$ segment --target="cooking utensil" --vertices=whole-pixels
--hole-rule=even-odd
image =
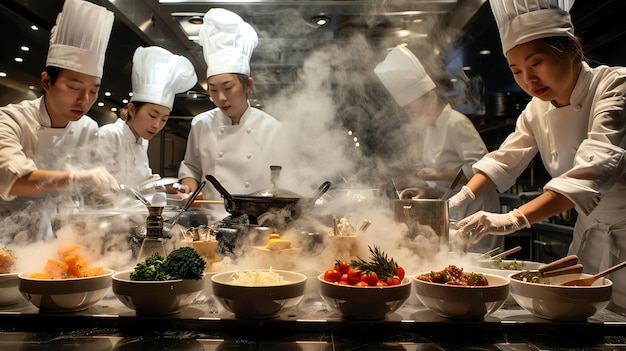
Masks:
[[[544,278],[552,277],[565,274],[581,273],[583,268],[582,264],[577,264],[579,258],[575,255],[570,255],[543,265],[535,270],[526,270],[516,274],[512,277],[515,279],[538,283],[549,283]]]
[[[440,198],[442,200],[447,200],[453,190],[455,189],[463,175],[463,171],[461,167],[457,173],[454,179],[447,190],[446,191]]]
[[[513,248],[505,251],[496,255],[492,256],[487,259],[492,260],[494,260],[498,258],[504,258],[504,257],[516,252],[520,251],[522,248],[521,246],[517,246]]]
[[[151,205],[150,201],[149,201],[135,189],[133,187],[127,186],[123,184],[120,184],[120,188],[121,190],[130,192],[132,195],[146,206],[151,206]]]
[[[489,258],[491,254],[493,254],[499,251],[501,251],[501,249],[500,247],[496,247],[496,248],[489,250],[485,252],[477,257],[478,259],[483,258]]]
[[[626,266],[626,261],[622,262],[591,276],[591,277],[584,278],[572,280],[561,284],[561,285],[566,286],[589,286],[593,284],[596,280],[612,272],[620,269]]]
[[[395,196],[398,198],[396,199],[401,199],[400,194],[393,178],[391,178],[391,182],[393,187]]]
[[[191,194],[182,208],[175,216],[171,218],[168,222],[172,225],[176,224],[179,219],[179,218],[183,212],[187,210],[194,202],[196,198],[204,187],[206,185],[206,181],[201,181],[195,191]]]
[[[138,189],[142,190],[147,190],[158,187],[175,184],[179,182],[179,178],[169,177],[163,177],[165,178],[161,178],[153,180],[149,180],[142,183],[138,186]]]
[[[327,181],[322,184],[315,192],[312,197],[303,197],[287,190],[275,188],[270,191],[261,191],[257,192],[252,195],[232,195],[225,189],[213,175],[206,175],[206,179],[211,183],[224,199],[224,204],[225,210],[235,216],[244,215],[248,215],[252,221],[256,221],[258,217],[266,212],[271,208],[289,209],[292,218],[297,218],[299,215],[312,209],[315,205],[316,200],[324,194],[330,187],[331,183]],[[275,194],[284,194],[287,196],[279,196]]]
[[[399,222],[407,224],[408,230],[408,234],[409,238],[414,238],[418,235],[423,234],[429,235],[433,231],[439,239],[440,244],[449,245],[449,210],[447,201],[436,199],[406,199],[404,200],[391,200],[392,207],[394,214],[394,219]]]

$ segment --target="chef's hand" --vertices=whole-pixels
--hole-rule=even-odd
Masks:
[[[438,194],[435,190],[427,187],[418,187],[414,188],[406,188],[400,192],[400,199],[414,199],[433,198],[437,198]]]
[[[120,191],[120,187],[116,179],[103,167],[96,167],[96,168],[85,170],[75,170],[70,173],[70,185],[83,186],[92,186],[99,190],[106,191]]]
[[[468,186],[463,186],[460,191],[451,197],[448,201],[449,209],[459,206],[461,206],[474,200],[476,197],[472,190]]]
[[[530,228],[530,223],[524,214],[517,209],[515,209],[505,214],[492,213],[480,211],[457,222],[456,227],[460,230],[456,233],[466,240],[470,247],[475,244],[487,234],[498,235],[506,235],[517,231],[524,228]]]
[[[440,172],[435,169],[431,168],[423,168],[418,171],[417,175],[420,179],[425,180],[437,180],[441,179],[441,176]]]

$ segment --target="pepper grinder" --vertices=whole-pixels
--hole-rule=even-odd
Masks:
[[[149,214],[146,220],[146,234],[144,238],[137,258],[137,262],[141,262],[155,253],[159,253],[162,257],[166,257],[166,252],[163,240],[163,223],[164,225],[162,214],[164,207],[160,206],[147,206]]]

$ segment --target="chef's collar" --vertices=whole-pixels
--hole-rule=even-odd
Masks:
[[[249,116],[251,112],[251,106],[248,100],[246,109],[240,118],[238,126],[239,125],[241,125],[245,123]],[[218,108],[218,111],[222,119],[223,126],[224,125],[236,126],[238,125],[233,125],[232,120],[229,116],[225,114],[222,110]]]
[[[445,126],[447,122],[447,118],[446,117],[450,114],[451,110],[451,106],[450,104],[446,104],[437,118],[435,122],[435,127],[440,128]]]
[[[129,123],[124,123],[123,132],[124,137],[129,141],[130,141],[136,144],[143,144],[146,140],[140,136],[138,137],[135,136],[132,130],[128,124]]]

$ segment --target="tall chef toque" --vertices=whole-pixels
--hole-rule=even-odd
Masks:
[[[66,0],[61,13],[57,17],[56,23],[51,32],[50,44],[46,62],[46,66],[53,66],[78,72],[93,76],[102,77],[106,50],[114,20],[114,14],[103,7],[81,0]]]
[[[429,92],[435,88],[435,84],[427,73],[422,65],[412,52],[403,46],[398,45],[388,53],[384,61],[380,63],[373,70],[400,106],[404,106]]]
[[[489,0],[499,31],[504,54],[517,45],[529,42],[538,39],[559,36],[574,37],[574,31],[570,16],[568,12],[575,0]]]
[[[157,46],[150,47],[138,47],[134,54],[131,80],[132,80],[133,95],[130,102],[137,101],[157,104],[167,107],[172,110],[173,105],[176,94],[184,92],[192,88],[197,82],[197,77],[192,63],[185,57],[173,54],[167,50]]]
[[[199,36],[199,41],[203,48],[204,57],[207,64],[207,78],[217,74],[230,73],[238,73],[250,75],[250,59],[254,50],[258,43],[258,37],[256,32],[248,23],[244,22],[240,16],[230,11],[220,8],[213,8],[205,14]]]

